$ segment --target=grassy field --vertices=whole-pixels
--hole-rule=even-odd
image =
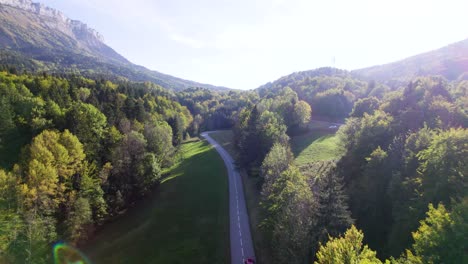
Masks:
[[[230,258],[229,249],[228,181],[223,161],[212,147],[205,141],[183,143],[182,150],[185,158],[171,169],[170,174],[150,197],[141,202],[117,220],[105,226],[89,244],[84,247],[84,251],[95,264],[124,263],[228,263]]]
[[[336,158],[341,155],[338,146],[338,139],[334,132],[325,130],[317,129],[318,130],[313,130],[303,135],[298,136],[291,138],[291,147],[294,154],[296,158],[294,163],[299,166],[312,162],[326,160],[330,160]]]

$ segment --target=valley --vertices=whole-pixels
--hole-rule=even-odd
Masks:
[[[0,264],[139,263],[323,264],[356,262],[374,264],[468,263],[468,40],[459,34],[454,43],[456,25],[465,25],[465,16],[443,16],[448,4],[441,4],[435,9],[438,19],[431,19],[430,5],[392,3],[392,12],[356,1],[346,2],[345,13],[334,19],[335,3],[303,1],[236,1],[229,3],[209,0],[205,2],[175,1],[44,1],[58,9],[28,0],[0,0]],[[191,78],[180,78],[135,64],[128,57],[145,65]],[[191,80],[226,83],[238,90]],[[92,24],[111,37],[108,43]],[[383,13],[392,13],[391,19],[384,19]],[[89,24],[67,17],[80,17]]]

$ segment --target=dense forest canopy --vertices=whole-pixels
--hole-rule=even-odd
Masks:
[[[5,66],[0,75],[0,166],[0,209],[2,221],[11,223],[3,228],[1,250],[4,261],[19,262],[27,259],[36,263],[48,263],[50,244],[60,239],[77,244],[84,242],[99,226],[116,217],[152,190],[164,176],[164,171],[178,158],[178,147],[185,138],[198,135],[202,131],[233,128],[241,166],[248,169],[249,174],[258,178],[263,220],[260,227],[269,241],[268,246],[278,263],[326,262],[327,258],[343,253],[332,252],[329,247],[346,247],[344,243],[354,243],[365,248],[348,254],[362,254],[374,260],[393,257],[396,262],[443,258],[444,250],[432,251],[423,244],[434,228],[450,237],[454,231],[462,232],[467,220],[460,208],[466,205],[467,190],[466,183],[468,140],[467,81],[449,82],[440,77],[415,78],[405,86],[391,87],[374,82],[360,81],[344,71],[326,68],[291,75],[253,91],[218,92],[202,88],[193,88],[172,92],[151,83],[137,83],[124,80],[89,79],[78,75],[16,74],[16,70]],[[291,137],[307,132],[310,117],[332,120],[347,119],[337,133],[343,155],[332,161],[310,163],[299,168],[294,164],[289,142]],[[449,244],[452,251],[463,250],[462,242]],[[449,238],[439,238],[436,247],[443,249]],[[437,218],[441,210],[450,215],[449,220]],[[24,251],[25,245],[34,245],[34,251]],[[363,244],[367,244],[377,253],[366,253],[369,249]],[[454,259],[465,259],[466,255],[453,255]],[[345,230],[354,224],[358,229]]]
[[[359,99],[369,96],[380,98],[389,90],[389,87],[372,81],[367,82],[354,77],[350,72],[333,68],[321,68],[314,70],[294,73],[290,75],[283,77],[271,83],[266,84],[258,88],[259,93],[261,97],[270,97],[282,92],[280,91],[284,89],[289,88],[295,92],[300,100],[303,100],[314,107],[314,118],[337,121],[342,120],[347,117],[353,108],[354,103]]]
[[[104,43],[101,35],[81,22],[68,19],[61,12],[27,0],[17,1],[3,0],[0,8],[0,263],[53,263],[51,247],[59,241],[78,248],[89,242],[98,231],[127,212],[160,186],[173,166],[184,159],[182,144],[204,131],[232,130],[233,138],[229,139],[248,194],[249,210],[257,222],[252,227],[259,262],[284,264],[323,263],[391,263],[395,264],[468,263],[468,40],[393,63],[352,71],[328,67],[293,73],[251,91],[239,91],[177,78],[133,64]],[[316,152],[299,163],[294,143],[299,137],[306,148],[318,142]],[[325,143],[328,138],[335,151],[332,158],[320,159]],[[318,121],[322,126],[313,128]]]
[[[355,79],[345,72],[331,69],[320,69],[315,72],[295,73],[259,89],[260,101],[252,107],[244,109],[239,116],[234,130],[241,161],[252,177],[258,178],[264,221],[261,225],[270,251],[277,263],[303,263],[315,260],[319,263],[333,263],[340,259],[347,263],[346,259],[365,259],[371,263],[377,263],[386,258],[392,257],[391,261],[397,263],[437,263],[442,259],[451,259],[450,263],[461,263],[466,261],[466,218],[460,211],[466,204],[468,190],[466,181],[468,149],[467,87],[465,81],[449,82],[442,77],[419,77],[402,86],[390,87],[373,82],[365,82]],[[296,106],[301,98],[310,103],[313,117],[347,117],[345,124],[338,130],[339,144],[343,154],[334,161],[316,162],[297,168],[294,164],[289,144],[289,138],[302,131],[292,128]],[[334,93],[335,89],[340,94],[348,98],[348,109],[335,116],[336,108],[343,105],[338,97],[323,104],[317,98],[322,93]],[[438,232],[442,233],[430,247],[425,243]],[[465,238],[452,243],[453,231]],[[362,232],[353,227],[341,238],[329,238],[342,235],[354,223]],[[451,217],[446,219],[437,216],[445,212]],[[377,251],[371,251],[363,243],[368,244]],[[356,248],[352,253],[346,243]],[[455,252],[450,258],[447,252]],[[312,253],[320,250],[316,257]]]
[[[0,216],[2,223],[10,223],[2,226],[1,253],[2,262],[50,263],[50,244],[61,239],[75,244],[84,240],[95,228],[116,216],[150,191],[161,179],[163,170],[171,165],[177,157],[178,148],[192,123],[193,118],[189,110],[174,99],[175,95],[152,83],[111,82],[107,80],[92,80],[80,76],[16,75],[4,71],[0,73],[0,114],[0,151],[1,159],[0,182]]]

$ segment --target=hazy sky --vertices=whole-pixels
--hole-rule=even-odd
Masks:
[[[350,70],[390,62],[437,48],[468,38],[468,4],[463,1],[445,0],[441,1],[423,0],[322,0],[137,0],[127,1],[105,0],[35,0],[62,11],[71,18],[83,21],[103,34],[107,44],[131,61],[157,71],[200,82],[242,89],[251,89],[290,73],[325,66],[333,66]]]

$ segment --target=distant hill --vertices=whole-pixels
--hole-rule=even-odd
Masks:
[[[0,0],[0,64],[17,67],[30,71],[42,71],[58,73],[71,73],[75,72],[85,75],[115,75],[127,78],[134,81],[150,81],[169,89],[181,90],[190,87],[201,87],[216,90],[225,90],[226,88],[185,80],[145,68],[132,63],[105,44],[102,35],[82,22],[69,19],[61,12],[38,3],[34,3],[29,0]]]
[[[436,50],[413,56],[403,60],[387,64],[356,70],[352,72],[367,79],[373,79],[379,81],[386,81],[394,79],[406,81],[416,76],[441,75],[450,80],[456,80],[466,74],[468,74],[468,39],[461,41]]]
[[[330,67],[324,67],[311,70],[295,72],[282,77],[272,82],[269,82],[257,88],[260,93],[266,92],[269,90],[273,89],[273,90],[285,87],[289,87],[294,90],[304,84],[303,83],[312,78],[319,77],[326,77],[349,78],[353,78],[352,74],[348,71]]]
[[[327,67],[312,70],[297,72],[282,77],[275,81],[266,84],[257,88],[257,90],[261,98],[273,98],[279,96],[285,96],[290,93],[289,89],[296,93],[299,100],[304,100],[312,106],[312,111],[314,118],[332,121],[342,121],[351,112],[354,102],[360,98],[370,95],[378,97],[382,97],[383,93],[387,90],[387,87],[371,82],[371,84],[358,78],[348,71]]]

